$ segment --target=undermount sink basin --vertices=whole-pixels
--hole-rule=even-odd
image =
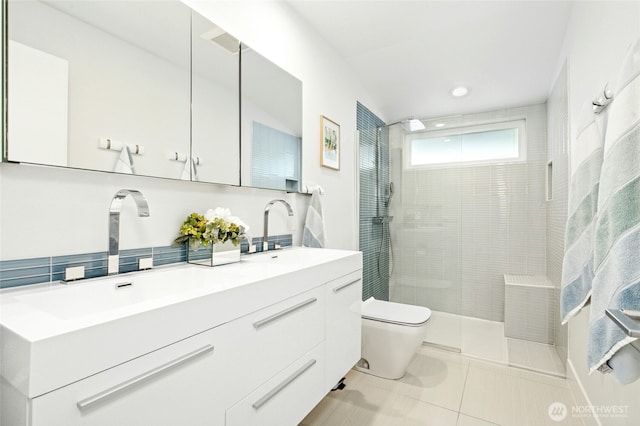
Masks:
[[[162,304],[169,303],[194,296],[194,292],[213,293],[244,283],[284,274],[306,265],[330,261],[341,254],[333,250],[290,248],[243,256],[241,262],[213,268],[196,265],[188,265],[171,269],[162,268],[134,273],[93,279],[58,286],[41,291],[15,296],[13,300],[63,320],[69,320],[110,313],[130,314],[138,307],[152,308]]]
[[[273,250],[245,256],[244,259],[249,262],[294,265],[304,265],[305,263],[330,260],[336,257],[336,253],[332,250],[308,248],[301,249],[300,247],[292,247],[278,250]]]
[[[187,267],[179,269],[166,271],[152,271],[136,274],[100,278],[84,282],[74,283],[49,291],[40,292],[16,297],[19,302],[32,306],[47,313],[63,319],[68,319],[97,314],[108,311],[180,294],[211,285],[211,281],[204,279],[198,279],[198,274],[205,274],[204,270],[198,267]]]

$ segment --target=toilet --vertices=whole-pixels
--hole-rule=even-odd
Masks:
[[[421,344],[426,334],[426,327],[432,311],[425,307],[382,301],[371,297],[362,303],[361,314],[362,318],[362,342],[361,359],[356,366],[356,370],[387,379],[398,379],[404,376],[409,365],[417,349]]]

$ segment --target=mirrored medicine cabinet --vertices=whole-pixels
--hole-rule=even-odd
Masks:
[[[297,191],[301,188],[302,83],[297,79],[179,1],[153,0],[138,2],[64,0],[32,1],[10,0],[7,5],[8,29],[7,80],[8,114],[5,157],[7,161],[225,184]]]

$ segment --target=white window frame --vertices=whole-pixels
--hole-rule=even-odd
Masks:
[[[425,169],[461,167],[518,163],[525,163],[527,159],[526,153],[527,149],[526,118],[521,118],[508,121],[479,124],[440,130],[417,132],[405,134],[403,148],[403,164],[405,169]],[[509,158],[496,158],[484,160],[475,160],[428,164],[411,164],[411,157],[412,141],[420,139],[453,136],[457,136],[463,134],[476,133],[500,130],[513,129],[518,129],[518,156]]]

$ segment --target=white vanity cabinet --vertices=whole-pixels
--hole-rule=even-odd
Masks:
[[[2,306],[0,347],[3,357],[0,399],[1,422],[11,426],[41,426],[236,425],[294,425],[300,422],[360,358],[360,313],[362,282],[362,256],[360,252],[299,248],[279,251],[277,255],[257,255],[237,264],[211,268],[188,266],[131,275],[127,278],[141,295],[156,294],[159,289],[167,289],[167,295],[114,309],[98,300],[111,297],[121,278],[36,290],[37,300],[46,299],[51,305],[33,304],[29,291],[0,293]],[[84,302],[107,307],[103,311],[62,316],[64,310],[54,304],[94,297]]]
[[[224,391],[221,381],[226,368],[217,353],[221,347],[228,345],[230,337],[226,326],[221,326],[158,350],[38,397],[31,399],[31,426],[67,426],[72,425],[103,426],[176,425],[224,425],[223,407],[219,397]]]
[[[326,304],[327,308],[325,317],[326,336],[325,340],[326,356],[325,376],[328,389],[332,389],[361,358],[361,314],[362,292],[362,276],[360,272],[354,272],[325,284]]]

